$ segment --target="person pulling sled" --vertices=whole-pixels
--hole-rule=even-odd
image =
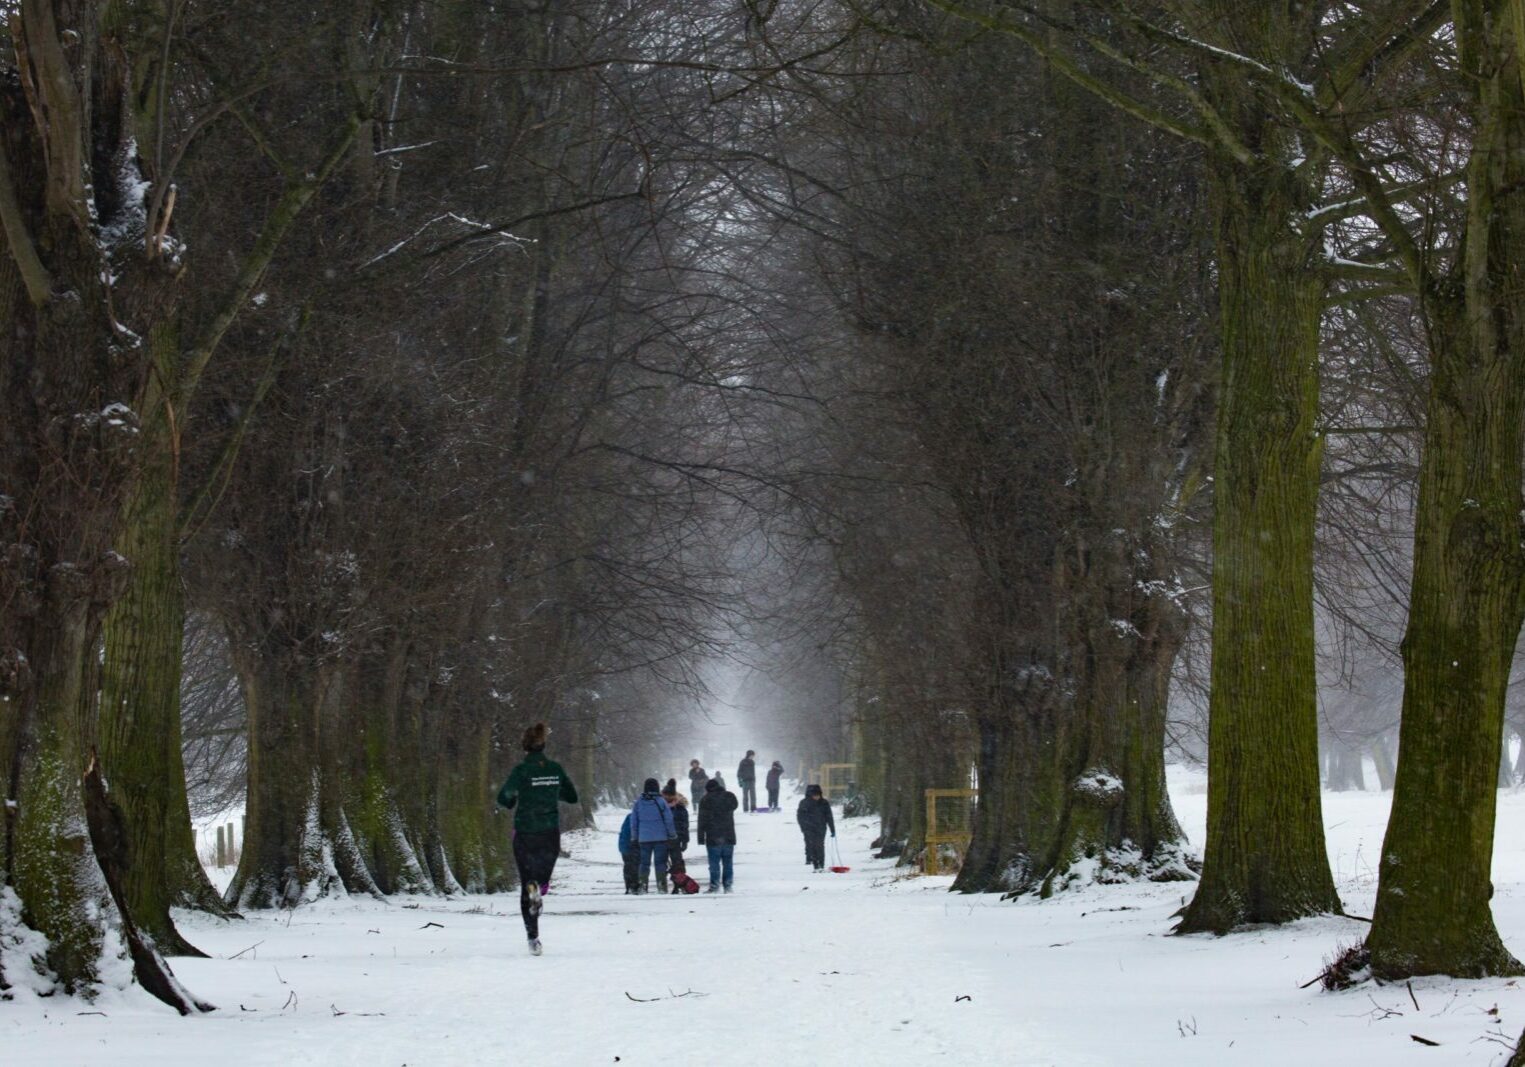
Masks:
[[[824,796],[820,785],[812,784],[807,787],[805,798],[801,800],[797,810],[797,820],[804,838],[806,861],[817,873],[825,868],[825,838],[828,831],[832,837],[836,836],[833,813],[829,802]]]

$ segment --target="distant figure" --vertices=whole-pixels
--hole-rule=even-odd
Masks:
[[[769,810],[775,811],[779,810],[779,797],[782,775],[785,771],[780,761],[775,760],[767,774],[766,783]]]
[[[690,789],[693,805],[697,808],[702,798],[708,778],[707,774],[697,758],[691,761],[688,777],[690,781]]]
[[[510,773],[498,792],[497,802],[506,809],[515,810],[513,852],[521,885],[521,911],[531,954],[542,955],[538,921],[560,851],[559,802],[577,803],[579,794],[561,765],[545,757],[544,751],[549,731],[544,723],[537,723],[525,731],[522,741],[526,756]]]
[[[812,865],[815,872],[823,871],[825,864],[824,841],[828,829],[834,839],[836,835],[833,815],[830,804],[823,795],[821,785],[812,784],[807,787],[805,798],[800,802],[797,812],[797,820],[804,837],[807,864]]]
[[[644,784],[642,793],[632,807],[632,838],[639,850],[639,881],[636,891],[640,895],[649,891],[651,868],[655,866],[659,891],[665,894],[667,890],[667,863],[671,845],[677,839],[676,826],[672,811],[660,792],[660,786],[655,778],[648,778]]]
[[[627,813],[620,829],[618,840],[618,849],[622,859],[624,881],[626,894],[636,894],[639,889],[639,868],[640,850],[632,836],[634,817],[633,813]]]
[[[734,848],[737,842],[735,829],[734,814],[739,804],[735,795],[727,791],[718,776],[707,784],[705,795],[700,804],[697,833],[698,844],[706,845],[710,879],[707,892],[714,893],[723,889],[726,893],[732,892]]]
[[[757,807],[755,751],[748,750],[745,757],[740,763],[737,770],[737,779],[742,795],[741,800],[743,812],[755,812]]]

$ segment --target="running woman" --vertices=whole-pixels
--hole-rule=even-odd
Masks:
[[[560,850],[559,802],[577,803],[579,794],[561,765],[545,757],[544,750],[549,731],[543,723],[537,723],[524,732],[523,743],[526,756],[511,772],[498,792],[497,803],[507,809],[515,809],[513,851],[521,887],[521,910],[531,954],[538,956],[543,953],[539,936],[539,917]]]

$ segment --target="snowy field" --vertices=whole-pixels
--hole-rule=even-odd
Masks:
[[[737,891],[733,896],[625,897],[613,841],[620,814],[609,812],[597,832],[572,837],[543,917],[544,958],[527,956],[515,897],[404,901],[340,900],[227,924],[187,915],[184,932],[215,958],[174,962],[187,986],[221,1010],[184,1021],[136,990],[107,992],[93,1005],[61,1000],[0,1003],[0,1064],[504,1064],[508,1065],[883,1064],[1499,1064],[1525,1021],[1525,992],[1516,981],[1414,981],[1412,988],[1372,986],[1336,995],[1301,989],[1336,945],[1361,937],[1361,923],[1332,918],[1224,938],[1167,936],[1182,885],[1094,889],[1042,904],[951,896],[947,879],[906,878],[889,863],[867,859],[874,823],[862,819],[841,828],[850,874],[809,873],[789,810],[780,815],[738,816]],[[1325,795],[1331,859],[1349,910],[1369,915],[1388,796],[1374,793]],[[1525,793],[1502,794],[1494,905],[1503,934],[1517,955],[1525,955]],[[1200,775],[1181,773],[1171,779],[1176,808],[1193,841],[1202,841],[1206,799]],[[693,847],[689,869],[705,880]]]

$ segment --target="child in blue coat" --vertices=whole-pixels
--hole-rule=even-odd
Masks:
[[[632,838],[633,814],[627,814],[619,831],[618,849],[622,858],[625,893],[630,894],[638,893],[640,852]]]

